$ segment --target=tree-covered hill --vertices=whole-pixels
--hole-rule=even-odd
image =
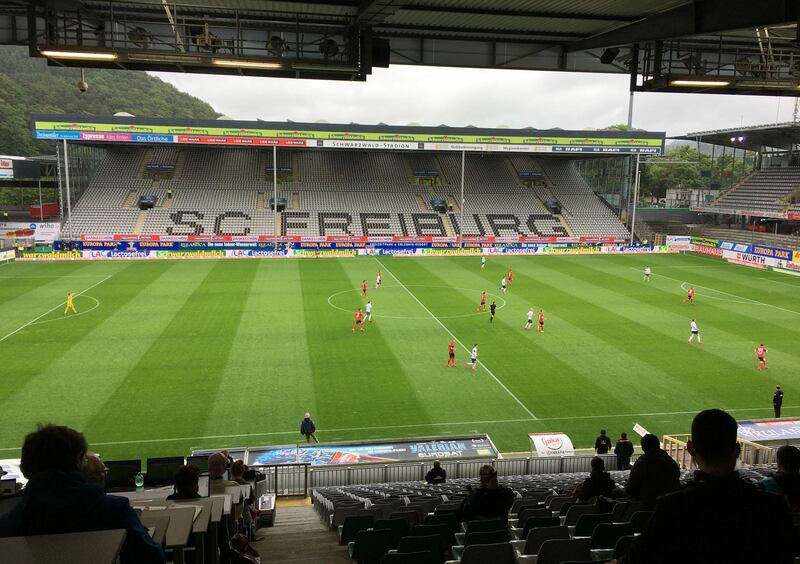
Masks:
[[[219,114],[208,104],[188,94],[181,92],[171,85],[143,72],[87,69],[84,74],[89,87],[86,93],[80,93],[77,86],[80,76],[79,68],[49,67],[45,59],[29,57],[27,48],[0,46],[0,154],[22,155],[26,156],[53,152],[52,143],[36,142],[31,137],[28,120],[29,113],[37,111],[111,115],[122,110],[134,115],[197,118],[216,118]]]

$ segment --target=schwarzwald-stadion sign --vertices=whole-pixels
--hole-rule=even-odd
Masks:
[[[302,148],[377,149],[396,150],[517,152],[563,154],[574,153],[663,155],[665,136],[664,132],[626,131],[582,131],[517,129],[487,129],[468,127],[436,127],[336,124],[169,119],[142,117],[104,117],[57,114],[31,114],[31,126],[33,138],[90,142],[117,143],[166,143],[262,147],[271,146]]]

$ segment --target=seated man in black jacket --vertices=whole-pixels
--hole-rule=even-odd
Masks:
[[[676,491],[680,488],[680,469],[678,465],[665,451],[660,448],[660,441],[655,435],[647,434],[641,438],[641,447],[644,454],[640,456],[632,467],[626,487],[626,491],[632,499],[642,501],[646,510],[652,510],[658,497]]]
[[[0,537],[41,535],[119,529],[124,529],[126,534],[120,555],[120,564],[160,564],[166,561],[162,547],[153,541],[126,498],[105,494],[101,486],[85,483],[80,474],[88,448],[83,434],[64,426],[46,425],[27,435],[22,448],[20,468],[29,480],[25,488],[22,501],[11,511],[0,516]]]
[[[620,559],[620,564],[646,563],[651,564],[750,564],[754,563],[791,564],[794,560],[794,548],[797,541],[786,501],[779,496],[760,491],[751,484],[741,479],[734,470],[740,451],[737,441],[737,423],[729,414],[716,408],[699,413],[694,419],[687,448],[699,468],[692,481],[680,490],[658,498],[651,520],[626,557]]]
[[[580,501],[586,501],[592,498],[600,496],[610,496],[616,487],[615,483],[608,472],[605,471],[603,458],[595,457],[591,461],[591,472],[589,477],[579,486],[575,489],[575,494]]]
[[[469,521],[480,518],[485,519],[496,518],[507,520],[509,512],[513,504],[514,494],[512,490],[506,487],[499,485],[496,471],[493,466],[487,464],[480,467],[480,487],[474,490],[462,503],[457,513],[461,521]]]
[[[446,482],[446,469],[441,468],[441,464],[439,460],[433,462],[433,468],[426,474],[425,479],[427,483],[432,484],[438,484]]]

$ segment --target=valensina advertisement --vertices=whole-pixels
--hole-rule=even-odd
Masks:
[[[348,465],[374,463],[408,462],[441,459],[494,458],[498,455],[496,449],[487,435],[446,439],[378,441],[370,443],[317,444],[279,447],[266,447],[258,449],[250,449],[246,461],[248,465],[265,465],[299,463],[309,463],[313,465]]]

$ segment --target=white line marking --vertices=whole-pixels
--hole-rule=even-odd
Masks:
[[[332,294],[328,297],[327,302],[332,308],[352,314],[352,310],[335,305],[332,301],[334,297],[351,292],[360,292],[360,288],[352,288],[341,291]],[[388,319],[415,320],[428,320],[429,316],[395,316],[379,314],[374,314],[372,317]],[[417,287],[436,288],[452,290],[461,290],[480,294],[481,290],[438,285],[410,285],[407,287]],[[487,312],[473,312],[475,313],[447,316],[441,316],[440,319],[451,319],[462,318],[485,315]],[[506,300],[500,296],[487,292],[487,296],[492,296],[503,302],[498,306],[498,310],[504,308],[507,304]],[[401,288],[401,285],[382,285],[381,288]],[[373,292],[379,292],[376,288]]]
[[[42,314],[1,338],[0,337],[0,342],[5,340],[14,335],[20,331],[33,324],[43,317],[67,303],[64,301],[55,306]],[[106,281],[114,275],[108,275],[103,279],[75,295],[76,297],[81,295]]]
[[[42,320],[31,324],[31,325],[42,324],[58,321],[70,320],[87,313],[91,312],[96,309],[100,306],[100,301],[92,296],[84,295],[83,297],[87,298],[94,301],[95,305],[89,309],[80,311],[79,313],[67,316],[62,316],[51,319]]]
[[[707,289],[736,298],[767,307],[773,308],[778,310],[797,315],[800,315],[800,312],[769,304],[727,292],[719,290],[709,286],[705,286],[698,284],[693,284],[690,282],[659,274],[654,274],[658,276],[682,283],[687,283],[696,287]]]
[[[72,278],[78,278],[76,279],[84,278],[95,279],[99,277],[106,276],[114,276],[112,275],[99,274],[93,275],[59,275],[56,274],[52,275],[44,275],[28,276],[24,275],[16,276],[0,276],[0,279],[6,280],[15,279],[39,279]]]
[[[643,413],[635,413],[604,415],[565,416],[535,419],[526,418],[522,419],[494,420],[480,421],[428,423],[420,423],[401,425],[366,427],[356,427],[332,429],[323,429],[323,432],[334,433],[341,432],[415,428],[491,424],[508,424],[513,423],[557,421],[577,419],[597,419],[602,420],[618,418],[664,416],[697,414],[701,409],[686,411]],[[297,430],[287,431],[225,435],[152,439],[91,443],[92,447],[103,446],[190,441],[199,441],[217,439],[224,439],[289,435],[297,435]],[[729,412],[746,412],[759,411],[772,412],[770,407],[756,407],[754,408],[730,408],[725,410]],[[0,448],[0,452],[20,450],[20,446],[15,447]],[[784,406],[784,409],[799,409],[800,405],[796,406]]]
[[[400,286],[404,288],[409,295],[448,333],[455,342],[456,342],[469,354],[470,350],[414,295],[379,259],[375,258],[376,262],[389,274],[395,279]],[[506,385],[502,383],[482,361],[477,361],[486,371],[522,408],[533,420],[538,419],[528,407],[514,394],[510,391]]]

